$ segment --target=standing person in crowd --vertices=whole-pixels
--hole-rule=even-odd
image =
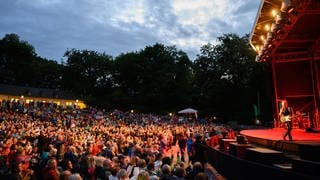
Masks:
[[[197,161],[192,164],[194,165],[191,165],[191,169],[187,172],[186,178],[189,179],[194,179],[197,174],[200,173],[204,172],[203,166],[201,162]]]
[[[29,169],[25,169],[24,166],[24,162],[17,162],[15,166],[14,165],[13,169],[14,167],[12,175],[9,178],[9,179],[14,180],[30,180],[35,179],[34,173],[33,171]]]
[[[181,157],[179,148],[178,143],[178,141],[177,136],[175,131],[173,134],[169,136],[169,141],[168,141],[170,145],[169,152],[170,156],[168,157],[171,157],[173,165],[174,164],[175,164],[182,159],[179,158]]]
[[[168,144],[167,137],[163,134],[165,133],[161,133],[159,137],[160,145],[160,153],[164,155],[162,156],[167,156],[169,147],[168,148]]]
[[[178,135],[178,143],[179,147],[182,160],[184,162],[187,164],[189,163],[189,158],[187,148],[187,136],[186,136],[184,131],[182,130],[181,129]]]
[[[120,169],[117,175],[117,176],[119,179],[120,180],[129,180],[129,177],[126,170],[124,169]]]
[[[186,133],[187,137],[187,150],[189,161],[193,160],[191,158],[193,157],[192,152],[192,146],[194,142],[193,132],[192,134],[188,128],[187,135]]]
[[[196,139],[192,146],[192,151],[193,161],[201,161],[199,162],[203,163],[205,162],[205,158],[206,148],[203,138],[201,135],[196,135]]]
[[[164,164],[161,169],[161,173],[162,173],[160,177],[160,180],[177,180],[177,177],[173,176],[172,171],[172,169],[170,165],[166,164]]]
[[[144,171],[140,171],[138,175],[136,180],[150,180],[150,176],[148,172],[143,170]]]
[[[57,167],[57,163],[56,159],[50,159],[47,164],[47,166],[43,171],[43,179],[46,180],[59,180],[59,175],[60,175],[58,170]]]

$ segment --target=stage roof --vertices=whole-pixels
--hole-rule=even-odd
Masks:
[[[320,45],[320,0],[262,0],[256,17],[250,37],[250,43],[257,53],[256,61],[268,61],[272,60],[277,61],[309,60],[312,58],[319,59]]]

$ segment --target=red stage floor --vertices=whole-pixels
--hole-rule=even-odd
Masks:
[[[274,128],[272,129],[260,129],[244,130],[239,133],[243,135],[248,139],[249,143],[259,146],[265,147],[283,152],[289,155],[289,154],[299,158],[302,160],[306,160],[316,162],[320,162],[320,132],[307,132],[302,129],[293,129],[292,132],[293,141],[285,140],[281,139],[285,130],[284,128]],[[316,166],[317,168],[320,166]]]
[[[251,137],[266,139],[273,140],[283,140],[282,137],[285,131],[285,129],[281,128],[275,128],[271,129],[260,129],[246,130],[242,130],[241,133],[243,135]],[[313,133],[305,132],[305,130],[299,129],[293,129],[292,132],[293,141],[312,141],[319,142],[320,144],[320,133]]]

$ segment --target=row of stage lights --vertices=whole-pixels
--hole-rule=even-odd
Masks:
[[[291,3],[291,0],[283,0],[281,4],[281,8],[279,10],[275,9],[273,9],[270,13],[272,17],[273,18],[272,23],[267,24],[266,23],[264,27],[265,33],[261,34],[260,36],[261,44],[254,45],[254,49],[258,52],[258,56],[256,57],[256,61],[265,61],[270,58],[270,52],[275,46],[273,42],[280,39],[281,34],[284,34],[284,26],[286,25],[290,25],[291,23],[291,16],[298,14],[295,8]]]

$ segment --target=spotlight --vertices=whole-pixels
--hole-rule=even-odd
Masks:
[[[286,14],[287,13],[281,12],[280,12],[276,15],[275,20],[275,21],[277,25],[282,24],[286,22],[288,18]]]
[[[298,13],[293,5],[292,6],[291,0],[283,0],[281,6],[280,10],[283,12],[285,12],[293,15],[297,15]]]
[[[269,49],[270,50],[271,50],[275,48],[275,45],[271,44],[270,43],[268,47]]]
[[[268,44],[266,43],[264,43],[262,51],[263,51],[263,53],[267,52],[265,51],[267,48]]]
[[[277,14],[277,10],[273,9],[271,12],[271,14],[274,18]]]
[[[287,12],[288,9],[291,5],[291,0],[283,0],[281,4],[281,6],[280,10],[283,12]]]
[[[276,32],[276,34],[284,34],[286,32],[282,29],[278,29]]]
[[[260,46],[258,45],[256,45],[255,48],[256,51],[259,51],[260,50]]]
[[[294,15],[295,17],[298,13],[298,11],[293,7],[289,9],[288,12],[288,13]]]
[[[257,55],[255,59],[256,62],[259,62],[260,60],[260,55]]]
[[[266,24],[265,26],[265,30],[268,31],[270,30],[270,28],[269,24]]]
[[[275,32],[276,28],[277,30],[279,26],[275,23],[272,23],[270,31],[273,32]]]

